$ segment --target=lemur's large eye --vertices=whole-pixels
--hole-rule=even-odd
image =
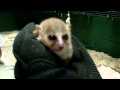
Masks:
[[[62,36],[63,41],[64,40],[68,40],[68,35],[66,34]]]
[[[50,35],[48,36],[49,40],[56,40],[58,38],[54,35]]]

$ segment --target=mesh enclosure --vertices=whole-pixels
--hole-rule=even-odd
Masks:
[[[120,19],[120,11],[70,11],[71,14],[80,14],[84,15],[97,16],[102,16],[103,17],[115,19],[114,18]],[[63,11],[65,12],[59,11],[44,11],[44,12],[57,13],[68,13],[68,11]]]
[[[120,19],[120,11],[103,11],[105,12],[97,11],[81,11],[83,12],[79,11],[73,11],[70,13],[77,14],[89,15],[94,16],[99,16],[115,19],[113,18],[117,18]]]

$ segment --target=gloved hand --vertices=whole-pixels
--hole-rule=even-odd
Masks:
[[[42,43],[37,40],[36,39],[32,33],[32,32],[35,28],[35,24],[34,23],[30,23],[24,27],[18,34],[15,39],[13,46],[13,53],[17,61],[15,67],[14,71],[16,80],[17,79],[77,79],[94,78],[101,78],[100,74],[99,73],[96,68],[95,64],[92,62],[91,64],[92,59],[90,58],[90,62],[89,64],[89,60],[85,60],[88,59],[86,57],[91,57],[88,55],[83,55],[86,51],[83,49],[84,52],[80,52],[82,51],[79,49],[84,47],[80,44],[78,44],[79,42],[78,40],[74,38],[74,36],[72,37],[73,45],[73,51],[74,49],[73,57],[68,67],[64,67],[62,62],[57,55],[54,54],[49,48],[45,47]],[[94,70],[95,71],[95,75],[91,75],[91,74]],[[92,65],[89,69],[89,65]],[[91,69],[92,66],[95,67]],[[88,70],[91,70],[91,72],[89,71]],[[90,72],[90,76],[89,74]]]

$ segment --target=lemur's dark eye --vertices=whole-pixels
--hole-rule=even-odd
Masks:
[[[63,40],[68,40],[68,35],[66,34],[62,36]]]
[[[56,40],[58,38],[54,35],[50,35],[48,36],[49,40]]]

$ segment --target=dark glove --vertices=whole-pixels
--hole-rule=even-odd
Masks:
[[[36,39],[32,33],[32,32],[35,28],[34,27],[34,23],[30,23],[24,27],[18,34],[15,39],[13,46],[13,53],[17,61],[15,67],[14,71],[16,80],[17,79],[54,79],[73,79],[80,78],[78,79],[91,78],[101,78],[100,74],[99,73],[96,68],[95,64],[93,63],[91,58],[89,58],[90,57],[89,54],[86,54],[87,51],[85,51],[86,49],[82,47],[82,46],[76,38],[72,37],[73,39],[73,47],[74,52],[73,57],[68,67],[63,67],[63,63],[59,58],[59,57],[52,52],[49,48],[45,47],[42,43],[37,40]],[[83,52],[79,49],[82,48],[83,50]],[[91,73],[93,71],[96,73],[92,73],[92,76]],[[88,58],[89,60],[85,60],[88,59],[85,57],[89,57]],[[93,68],[91,70],[91,67],[95,67]],[[90,68],[90,69],[88,68],[89,66]],[[84,54],[86,55],[83,55]],[[91,71],[88,71],[89,70]],[[93,75],[94,74],[96,75]]]

